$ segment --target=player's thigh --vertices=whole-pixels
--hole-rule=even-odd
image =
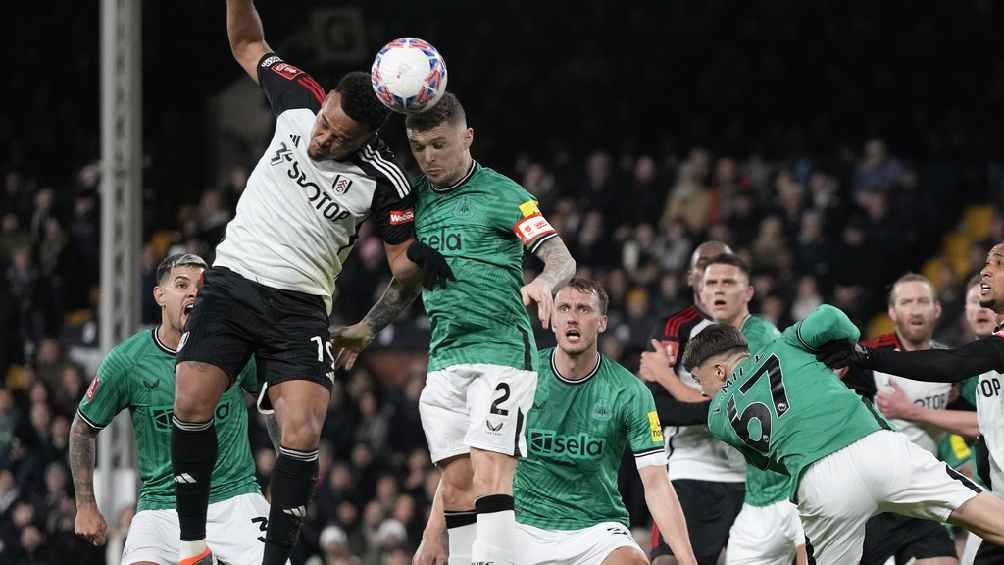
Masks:
[[[429,372],[419,402],[419,410],[423,428],[427,439],[431,460],[438,465],[451,458],[468,453],[470,450],[465,441],[470,419],[467,401],[468,388],[477,375],[451,367],[443,370]]]
[[[862,554],[867,521],[877,510],[877,503],[871,493],[872,486],[868,481],[867,475],[859,474],[858,464],[861,459],[860,451],[870,448],[866,443],[862,448],[860,441],[828,455],[809,466],[803,474],[798,487],[798,508],[805,537],[806,551],[810,559],[821,565],[839,565],[859,562]]]
[[[880,431],[865,439],[873,439],[873,454],[860,457],[859,464],[868,475],[877,495],[880,509],[926,520],[944,522],[959,508],[983,490],[976,484],[909,440],[904,434],[888,431]],[[898,463],[891,466],[885,462],[890,460]]]
[[[714,565],[718,563],[721,552],[729,540],[729,532],[743,505],[744,491],[744,483],[728,483],[701,481],[686,479],[672,481],[678,497],[688,529],[688,535],[696,558],[701,565]],[[660,556],[672,556],[673,552],[662,536],[654,533],[651,555],[654,564]]]
[[[294,381],[305,381],[313,383],[320,387],[308,387],[317,398],[317,403],[309,406],[314,411],[326,411],[328,394],[334,379],[333,351],[329,342],[328,323],[324,301],[321,297],[294,291],[260,287],[259,291],[266,305],[264,317],[269,327],[263,328],[256,352],[258,379],[261,384],[258,403],[260,409],[265,412],[273,408],[273,397],[285,394],[280,388],[271,393],[269,389],[285,382]],[[317,417],[316,413],[302,416]]]
[[[240,372],[250,357],[264,325],[262,320],[263,306],[254,284],[227,269],[215,268],[205,272],[203,285],[197,297],[178,345],[176,357],[177,362],[183,369],[187,362],[204,363],[221,369],[231,383]],[[179,393],[185,386],[197,386],[203,377],[195,370],[190,377],[187,370],[179,370],[178,383]]]
[[[441,472],[441,493],[443,498],[444,510],[459,511],[474,509],[476,496],[473,486],[473,470],[470,457],[466,455],[457,455],[436,463]]]
[[[791,565],[795,555],[795,546],[802,543],[801,539],[795,540],[796,533],[791,522],[792,514],[787,507],[791,503],[784,502],[764,507],[745,505],[730,529],[726,559],[726,565]],[[794,516],[797,521],[797,511]]]
[[[169,564],[177,562],[179,547],[178,541],[180,534],[176,510],[145,510],[135,514],[130,524],[124,545],[121,563],[125,565],[144,562],[152,562],[160,564]]]
[[[576,530],[547,530],[517,523],[515,558],[516,565],[599,565],[603,563],[616,563],[620,564],[649,563],[643,551],[634,540],[629,531],[623,524],[616,522],[604,522],[590,527]]]
[[[537,382],[537,373],[500,365],[476,364],[468,367],[475,378],[468,388],[467,402],[470,419],[465,441],[470,447],[520,458],[527,453],[526,432],[526,415],[532,406]]]
[[[208,509],[206,526],[207,544],[214,552],[217,558],[229,565],[258,565],[262,562],[269,512],[269,504],[260,493],[247,493],[211,504]]]

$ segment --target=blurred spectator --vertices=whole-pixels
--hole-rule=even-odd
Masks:
[[[854,175],[853,189],[855,196],[859,198],[865,190],[873,189],[882,192],[892,189],[899,181],[902,170],[898,162],[888,156],[885,142],[880,139],[869,139],[864,146],[864,155]]]
[[[682,220],[684,224],[691,233],[702,233],[709,222],[709,217],[711,201],[708,190],[702,183],[703,174],[695,163],[685,163],[681,166],[676,184],[669,198],[660,223],[664,226],[675,220]]]

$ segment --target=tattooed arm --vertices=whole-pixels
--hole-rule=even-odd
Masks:
[[[553,237],[540,243],[534,252],[544,263],[544,269],[533,281],[520,289],[524,304],[528,306],[532,302],[536,302],[539,319],[544,328],[548,328],[553,304],[553,294],[574,276],[576,269],[576,263],[563,241],[558,237]]]
[[[422,290],[420,286],[407,286],[401,283],[397,278],[393,278],[382,296],[361,321],[350,326],[337,328],[333,333],[332,342],[337,350],[335,366],[351,369],[359,353],[366,348],[380,331],[406,311]]]
[[[104,544],[107,533],[107,526],[97,507],[93,486],[96,441],[99,431],[86,423],[77,415],[71,427],[69,443],[69,462],[74,485],[74,494],[77,512],[75,519],[75,533],[95,545]]]

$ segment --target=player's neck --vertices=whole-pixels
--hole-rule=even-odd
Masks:
[[[897,331],[897,337],[902,347],[902,351],[921,351],[931,349],[931,339],[930,337],[920,342],[913,342],[905,339],[901,333]]]
[[[447,189],[455,187],[471,175],[474,164],[474,160],[468,151],[465,155],[461,165],[457,169],[454,174],[444,181],[439,187],[441,189]]]
[[[748,308],[742,311],[733,319],[727,323],[736,329],[741,330],[743,325],[750,316]]]
[[[175,330],[165,323],[161,323],[156,330],[158,339],[164,346],[176,351],[180,340],[180,331]]]
[[[577,381],[581,380],[592,374],[597,365],[599,358],[599,353],[595,346],[580,353],[575,354],[571,354],[559,348],[555,348],[554,362],[555,368],[564,380]]]

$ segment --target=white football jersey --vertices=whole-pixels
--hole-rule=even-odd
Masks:
[[[714,482],[729,482],[740,483],[745,482],[746,464],[741,452],[712,436],[706,425],[691,425],[685,426],[667,425],[664,429],[669,475],[671,480],[685,479]],[[678,328],[682,335],[668,336],[677,339],[677,374],[681,382],[694,389],[700,391],[700,386],[691,374],[682,365],[682,352],[690,338],[697,335],[713,322],[701,316],[680,324]]]
[[[235,218],[227,225],[225,239],[217,246],[214,266],[226,267],[245,278],[272,288],[291,290],[324,297],[329,313],[335,281],[357,238],[360,225],[372,216],[380,237],[387,243],[400,243],[414,236],[413,219],[413,198],[407,178],[383,143],[376,137],[347,161],[313,161],[307,153],[312,127],[326,94],[308,74],[268,53],[258,65],[259,82],[268,98],[276,118],[275,132],[269,146],[253,170],[238,203]]]
[[[894,383],[902,389],[906,395],[914,404],[918,404],[930,409],[941,410],[945,409],[949,401],[952,385],[948,383],[938,383],[917,381],[883,373],[878,371],[873,371],[874,380],[877,392],[893,392],[890,383]],[[938,443],[945,433],[940,428],[898,419],[889,419],[890,423],[899,431],[904,434],[912,441],[937,457],[938,451]],[[932,341],[931,348],[944,349],[944,345]]]
[[[992,491],[1004,499],[1004,451],[1004,400],[1001,389],[1004,384],[1004,375],[996,371],[990,371],[980,375],[976,393],[977,411],[980,431],[986,443],[989,455],[989,477]]]

